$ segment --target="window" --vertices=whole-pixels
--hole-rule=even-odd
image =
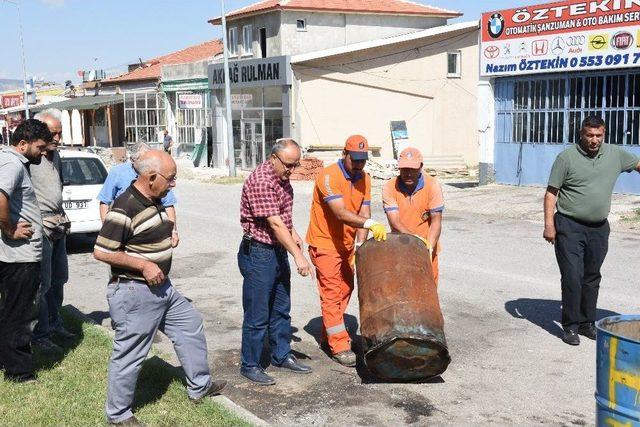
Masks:
[[[230,28],[228,31],[228,51],[230,56],[237,56],[237,28],[233,27],[235,28]]]
[[[460,77],[461,75],[461,52],[451,52],[447,53],[447,77],[451,78]]]
[[[252,25],[248,25],[243,27],[243,44],[242,42],[243,50],[243,55],[252,55],[253,53],[252,48],[253,38],[253,34]]]
[[[263,58],[267,58],[267,37],[266,28],[261,28],[259,38],[260,36],[260,41],[261,57]]]
[[[598,115],[605,120],[607,126],[606,143],[620,145],[640,145],[640,95],[640,72],[610,72],[605,73],[573,74],[530,79],[500,79],[496,84],[496,142],[564,144],[573,143],[579,140],[579,133],[582,121],[587,115]]]
[[[77,158],[72,157],[68,158],[62,158],[62,172],[63,182],[65,186],[74,185],[99,185],[103,184],[107,176],[107,172],[104,166],[98,159],[92,158]]]
[[[174,138],[175,142],[192,146],[196,144],[201,143],[206,136],[206,129],[211,126],[210,121],[209,98],[206,92],[175,92],[175,98],[171,96],[172,105],[175,105],[175,116],[177,133]],[[184,93],[192,97],[200,96],[201,102],[201,108],[193,108],[186,106],[180,107],[180,98]]]
[[[160,136],[166,127],[166,122],[164,96],[162,93],[150,92],[143,92],[139,93],[124,93],[125,141],[131,143],[137,142],[158,143],[160,140]]]
[[[297,31],[306,31],[306,20],[304,19],[298,19],[296,22],[296,27]]]

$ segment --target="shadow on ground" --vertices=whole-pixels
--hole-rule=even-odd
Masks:
[[[521,298],[509,301],[505,303],[505,310],[514,317],[520,319],[525,319],[545,330],[555,337],[562,338],[563,332],[561,325],[561,302],[557,300],[536,299],[526,298]],[[596,315],[596,320],[611,316],[619,315],[619,313],[604,309],[598,309]]]
[[[67,236],[66,246],[68,254],[78,254],[93,253],[95,242],[98,234],[74,234]]]
[[[65,328],[77,335],[70,339],[59,339],[53,338],[52,340],[62,348],[64,352],[45,352],[34,349],[33,352],[36,371],[47,371],[52,369],[62,361],[65,357],[82,343],[84,336],[82,329],[82,321],[79,321],[70,315],[69,311],[63,308],[61,313],[63,317]]]
[[[171,383],[175,380],[179,381],[186,385],[184,372],[182,368],[173,366],[157,356],[153,356],[144,361],[138,378],[134,401],[134,411],[148,405],[160,400],[167,391]]]

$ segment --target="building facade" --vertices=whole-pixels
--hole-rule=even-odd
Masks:
[[[457,155],[466,166],[476,166],[478,161],[477,102],[475,92],[478,85],[478,24],[474,23],[447,25],[448,18],[459,17],[459,13],[400,0],[361,2],[346,2],[340,7],[315,0],[299,0],[283,1],[267,0],[230,13],[227,17],[230,63],[232,118],[236,164],[245,169],[251,169],[265,158],[275,140],[283,136],[295,137],[307,151],[339,154],[346,138],[352,133],[361,133],[369,138],[375,156],[392,160],[400,143],[415,145],[428,156]],[[224,87],[224,70],[220,60],[209,66],[209,87],[211,91],[213,152],[212,164],[225,169],[228,165]],[[394,126],[399,126],[404,137],[401,142],[394,139]],[[218,26],[220,17],[208,22]]]
[[[479,112],[482,130],[480,156],[482,181],[519,185],[546,185],[552,164],[559,153],[578,141],[581,121],[588,115],[600,115],[607,123],[606,143],[618,145],[640,155],[640,1],[626,1],[603,4],[573,0],[487,13],[482,16],[481,72],[482,78],[479,88]],[[640,182],[629,174],[622,174],[615,188],[616,192],[640,194]]]

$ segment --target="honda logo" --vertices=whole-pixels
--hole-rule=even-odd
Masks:
[[[535,56],[542,56],[547,54],[548,52],[548,40],[536,40],[532,42],[532,54]]]

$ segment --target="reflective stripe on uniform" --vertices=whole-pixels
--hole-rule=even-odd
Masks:
[[[326,329],[327,335],[334,335],[341,332],[346,331],[346,328],[344,323],[337,325]]]

